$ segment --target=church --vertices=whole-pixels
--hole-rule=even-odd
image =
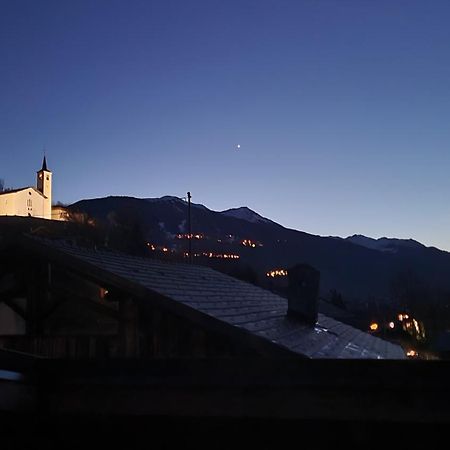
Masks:
[[[52,172],[47,167],[46,157],[44,156],[42,167],[37,173],[37,183],[36,187],[27,187],[11,190],[6,190],[0,193],[0,216],[28,216],[52,220]]]

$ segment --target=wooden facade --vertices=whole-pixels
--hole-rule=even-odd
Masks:
[[[33,359],[28,356],[0,351],[0,429],[2,448],[84,448],[88,447],[129,448],[232,448],[243,445],[253,448],[282,448],[294,445],[308,444],[315,448],[357,445],[362,448],[406,447],[444,445],[450,422],[448,378],[450,371],[449,361],[391,360],[317,360],[293,358],[181,358],[138,360],[130,359],[95,361]]]
[[[108,285],[100,284],[94,277],[80,274],[50,263],[44,259],[28,256],[9,263],[7,271],[3,272],[0,299],[26,322],[26,333],[22,335],[0,335],[0,347],[52,358],[94,359],[111,358],[200,357],[258,354],[233,344],[218,333],[203,329],[181,317],[153,305],[151,301],[143,301]]]

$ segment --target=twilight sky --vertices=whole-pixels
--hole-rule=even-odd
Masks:
[[[45,146],[49,167],[54,172],[54,200],[68,202],[109,195],[127,195],[139,197],[184,196],[189,189],[195,202],[216,210],[245,205],[286,226],[317,234],[345,236],[358,233],[374,237],[388,236],[415,239],[450,251],[450,1],[433,0],[292,0],[118,1],[0,0],[0,176],[10,188],[34,184]]]

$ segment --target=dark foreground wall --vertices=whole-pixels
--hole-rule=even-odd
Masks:
[[[281,359],[265,359],[151,360],[147,361],[121,360],[100,362],[27,360],[21,365],[11,360],[3,363],[3,371],[0,375],[0,430],[1,448],[81,448],[149,448],[227,448],[304,448],[357,445],[366,448],[391,448],[392,444],[407,446],[422,444],[431,446],[439,436],[444,438],[450,424],[450,390],[448,386],[450,364],[445,361],[393,361],[305,360]]]
[[[2,449],[53,449],[58,450],[85,449],[209,449],[291,449],[295,448],[310,449],[325,448],[329,449],[370,448],[435,448],[439,441],[446,438],[448,431],[448,424],[432,424],[410,423],[406,428],[403,424],[389,422],[339,421],[327,421],[264,419],[245,418],[241,419],[201,417],[194,418],[152,417],[85,417],[75,416],[19,417],[0,415],[0,430],[2,438]]]

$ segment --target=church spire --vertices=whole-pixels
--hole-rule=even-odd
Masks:
[[[44,197],[44,211],[42,216],[47,219],[51,219],[52,192],[52,172],[48,169],[47,165],[46,156],[44,152],[42,167],[37,173],[37,184],[36,188]]]

